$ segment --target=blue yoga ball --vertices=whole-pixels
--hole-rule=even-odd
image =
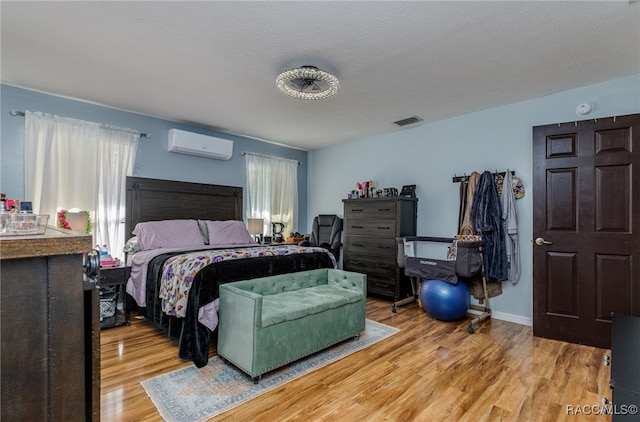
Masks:
[[[420,296],[423,307],[425,311],[438,320],[447,321],[454,321],[463,317],[469,308],[470,302],[470,293],[466,283],[459,281],[455,284],[440,280],[425,280],[422,284],[420,292]]]

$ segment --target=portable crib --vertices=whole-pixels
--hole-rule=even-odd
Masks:
[[[452,244],[453,238],[410,236],[397,238],[398,246],[397,262],[399,266],[409,278],[413,295],[394,302],[391,309],[393,313],[397,312],[397,307],[414,302],[420,303],[420,287],[422,280],[436,279],[452,283],[465,282],[465,278],[459,276],[456,272],[456,261],[414,256],[420,242],[435,242]],[[470,304],[469,309],[481,312],[468,322],[468,332],[473,333],[480,322],[490,318],[491,314],[484,270],[484,266],[482,266],[479,273],[476,277],[481,277],[484,295],[483,305]],[[477,247],[482,255],[482,245]]]

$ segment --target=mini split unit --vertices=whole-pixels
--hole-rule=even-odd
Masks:
[[[171,128],[168,135],[168,151],[173,152],[199,156],[204,157],[225,160],[229,160],[233,154],[233,141],[218,138]]]

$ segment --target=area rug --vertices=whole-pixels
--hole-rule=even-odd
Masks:
[[[158,410],[159,414],[167,421],[193,422],[206,420],[242,404],[283,384],[352,354],[397,333],[399,329],[367,319],[365,331],[357,340],[348,340],[274,371],[265,374],[258,384],[254,384],[250,377],[230,364],[226,364],[217,356],[211,358],[206,366],[199,369],[193,365],[143,381],[142,385]]]

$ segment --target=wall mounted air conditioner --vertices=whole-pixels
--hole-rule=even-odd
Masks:
[[[186,131],[175,129],[170,129],[168,136],[168,151],[205,157],[224,160],[228,160],[232,157],[233,151],[233,141],[218,138]]]

